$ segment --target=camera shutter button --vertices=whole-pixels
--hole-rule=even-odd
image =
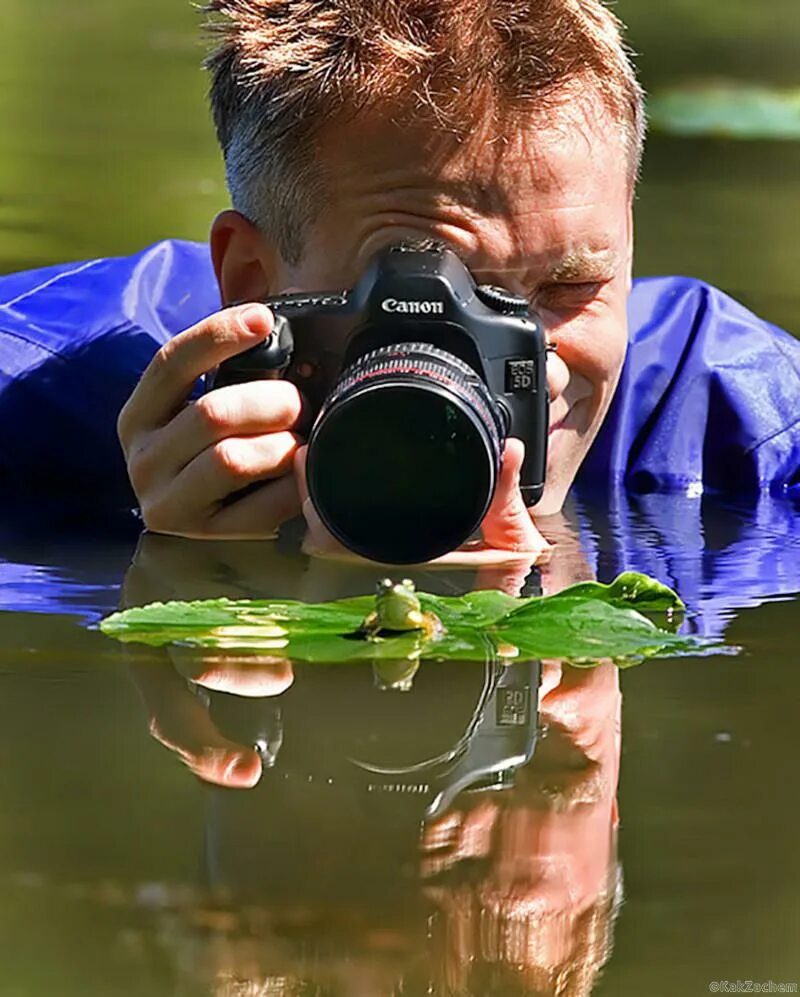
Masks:
[[[491,285],[478,285],[475,290],[478,298],[487,306],[500,313],[512,315],[528,315],[530,308],[528,300],[503,288]]]

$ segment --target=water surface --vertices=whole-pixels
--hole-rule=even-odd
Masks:
[[[404,767],[444,752],[464,735],[482,687],[486,666],[425,666],[407,697],[378,692],[368,667],[295,668],[293,684],[279,696],[233,700],[214,689],[205,700],[186,679],[203,678],[198,663],[120,647],[87,626],[117,605],[136,545],[135,533],[102,542],[37,533],[1,537],[0,630],[0,993],[4,995],[382,994],[535,993],[515,970],[532,951],[553,953],[580,936],[574,920],[532,935],[530,911],[569,909],[571,876],[613,887],[622,870],[621,907],[600,909],[596,944],[614,934],[613,955],[593,992],[602,995],[703,994],[712,980],[800,982],[797,823],[800,818],[796,748],[798,543],[790,510],[681,506],[650,497],[617,519],[584,510],[586,555],[604,581],[623,567],[639,566],[675,586],[696,611],[686,625],[743,646],[742,655],[653,662],[624,674],[621,757],[615,747],[616,676],[608,670],[568,677],[605,750],[600,764],[555,735],[510,789],[461,799],[454,823],[420,839],[421,821],[432,794],[426,777],[369,779],[348,760],[365,752],[384,767]],[[129,252],[165,236],[203,239],[213,212],[225,206],[221,168],[205,112],[196,16],[188,5],[126,0],[109,4],[6,1],[0,44],[0,269],[10,270],[68,259]],[[652,138],[637,204],[638,274],[684,273],[709,279],[792,332],[800,327],[797,220],[800,215],[800,145]],[[617,10],[629,22],[647,86],[654,88],[705,75],[796,86],[800,26],[794,0],[754,4],[624,1]],[[174,542],[155,553],[143,551],[126,587],[128,599],[264,594],[320,600],[370,589],[373,575],[310,561],[291,548],[242,550]],[[212,788],[180,763],[205,708],[232,740],[283,730],[277,761],[254,790]],[[590,822],[577,830],[560,793],[568,784],[595,796],[578,807]],[[425,575],[419,584],[448,593],[470,586],[472,575]],[[548,837],[563,846],[564,862],[533,862]],[[618,840],[613,839],[616,762],[620,764]]]

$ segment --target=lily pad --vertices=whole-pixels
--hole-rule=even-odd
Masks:
[[[422,609],[439,617],[443,631],[430,639],[421,631],[382,634],[378,640],[366,640],[359,627],[374,605],[373,595],[319,604],[290,601],[217,599],[198,602],[157,603],[112,614],[99,624],[102,632],[121,641],[161,646],[169,644],[275,655],[306,662],[386,661],[405,659],[483,659],[488,655],[529,658],[563,658],[578,664],[594,664],[601,659],[613,658],[621,665],[635,664],[647,657],[704,652],[711,646],[707,641],[674,633],[675,616],[683,611],[683,604],[672,590],[643,575],[626,572],[609,585],[592,582],[578,584],[549,597],[517,599],[496,591],[478,591],[454,598],[418,593]],[[647,614],[661,616],[660,627]]]
[[[726,83],[690,87],[681,87],[654,95],[648,100],[648,118],[653,129],[684,136],[714,136],[726,138],[800,140],[800,89],[773,89],[763,86]]]

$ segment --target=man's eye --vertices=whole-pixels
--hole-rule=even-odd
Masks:
[[[591,301],[595,298],[604,284],[603,280],[594,282],[555,283],[542,286],[534,296],[533,304],[550,308],[569,308],[578,307]]]

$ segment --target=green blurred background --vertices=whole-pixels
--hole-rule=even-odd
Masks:
[[[222,171],[206,106],[199,13],[187,0],[69,0],[0,0],[0,233],[0,270],[7,271],[58,261],[130,252],[163,237],[205,238],[211,216],[226,203]],[[795,276],[800,257],[796,233],[800,210],[800,142],[748,142],[718,139],[690,139],[653,135],[649,145],[638,203],[637,274],[684,273],[709,279],[792,331],[800,330],[800,297]],[[646,88],[654,93],[678,84],[720,80],[800,87],[800,19],[796,0],[661,0],[621,0],[614,9],[627,24]]]

